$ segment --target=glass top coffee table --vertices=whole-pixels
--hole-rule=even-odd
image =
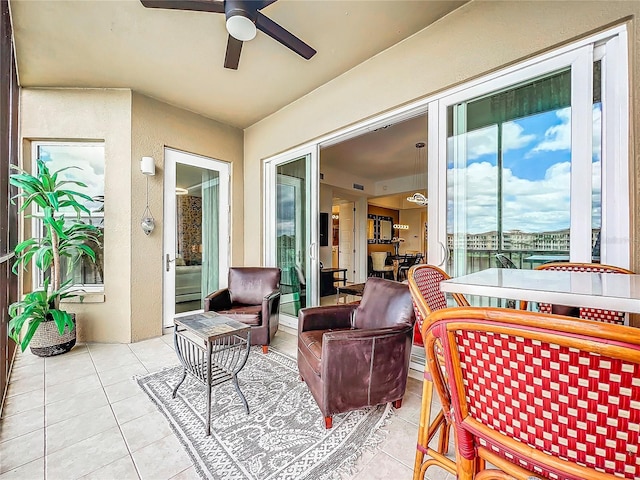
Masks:
[[[211,387],[227,381],[232,381],[248,415],[249,411],[248,404],[238,385],[237,374],[245,366],[250,350],[250,326],[227,317],[211,312],[205,312],[181,317],[174,318],[174,343],[176,353],[184,369],[183,375],[173,391],[173,399],[188,373],[205,385],[206,393],[206,403],[207,407],[206,422],[206,434],[210,436],[211,398]]]
[[[346,303],[347,295],[362,296],[365,287],[365,283],[359,283],[357,284],[345,285],[337,287],[337,296],[336,303],[340,303],[340,299],[344,294],[344,303]]]

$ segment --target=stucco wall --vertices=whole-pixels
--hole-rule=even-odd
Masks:
[[[79,89],[36,89],[22,88],[21,93],[21,135],[24,147],[23,162],[30,163],[30,140],[105,140],[105,196],[104,273],[105,277],[104,302],[82,304],[76,303],[64,305],[66,310],[77,313],[77,335],[79,341],[128,342],[131,337],[130,307],[131,293],[129,281],[131,269],[131,229],[130,176],[131,142],[131,92],[127,90]]]
[[[163,234],[163,150],[165,146],[225,161],[231,163],[232,252],[231,265],[243,265],[243,192],[242,177],[243,131],[126,90],[80,89],[26,89],[21,90],[21,135],[24,147],[23,158],[28,162],[30,158],[30,140],[104,140],[105,146],[105,271],[104,302],[66,305],[66,309],[78,314],[78,341],[113,342],[128,343],[162,334]],[[154,156],[156,163],[156,174],[149,182],[150,208],[156,220],[156,230],[147,238],[139,226],[146,199],[146,177],[140,173],[139,161],[142,156]]]
[[[163,240],[163,182],[164,150],[165,146],[231,163],[231,237],[233,241],[231,248],[231,265],[243,265],[244,238],[242,218],[243,210],[243,131],[169,105],[134,92],[132,101],[131,160],[127,174],[131,179],[130,217],[131,239],[131,290],[133,294],[131,300],[131,340],[136,341],[160,335],[162,330]],[[156,164],[156,175],[149,178],[149,196],[150,208],[156,221],[156,228],[149,237],[145,235],[139,225],[146,201],[146,178],[139,170],[139,162],[142,156],[153,156]],[[248,242],[249,248],[258,249],[255,243]]]
[[[638,137],[640,121],[634,113],[639,108],[632,79],[638,78],[640,63],[637,59],[638,23],[635,18],[640,12],[640,2],[579,1],[481,1],[475,0],[410,38],[374,57],[258,123],[245,130],[245,191],[254,196],[256,191],[262,191],[261,168],[263,159],[374,115],[429,95],[561,45],[611,25],[628,21],[630,60],[631,130],[630,153],[631,170],[630,189],[633,194],[631,211],[636,212],[635,187],[639,173],[636,164],[633,139]],[[260,208],[245,211],[245,235],[257,238],[263,230]],[[260,263],[261,250],[245,248],[245,262]],[[631,268],[640,269],[640,248],[636,248],[632,255]],[[635,217],[632,221],[632,241],[638,237]]]

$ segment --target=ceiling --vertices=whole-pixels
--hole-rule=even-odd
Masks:
[[[127,88],[236,127],[246,128],[377,54],[419,31],[460,6],[465,1],[403,0],[359,1],[335,0],[280,0],[263,9],[262,13],[293,33],[319,52],[307,61],[260,31],[254,40],[244,43],[238,71],[223,68],[227,37],[224,14],[144,8],[138,0],[48,1],[10,0],[20,84],[24,87],[72,87]]]
[[[416,158],[417,151],[416,143],[421,142],[427,143],[427,118],[425,114],[402,122],[384,126],[373,131],[325,148],[321,148],[320,157],[321,168],[328,165],[347,173],[376,182],[396,178],[411,176],[416,174],[416,166],[419,172],[426,172],[426,146],[422,149],[420,158]]]

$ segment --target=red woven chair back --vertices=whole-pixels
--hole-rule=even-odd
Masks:
[[[431,324],[425,343],[429,364],[438,361],[436,356],[445,355],[446,374],[433,368],[434,382],[450,414],[457,432],[459,455],[472,462],[477,454],[506,471],[505,465],[512,465],[544,478],[578,480],[593,477],[594,471],[629,479],[640,479],[640,464],[638,458],[640,423],[640,329],[559,317],[551,324],[547,315],[503,309],[469,307],[443,310],[430,315]],[[449,394],[452,405],[446,405]]]
[[[562,262],[556,263],[543,264],[536,268],[538,270],[550,270],[567,271],[586,272],[607,273],[632,274],[632,271],[618,267],[609,265],[590,263],[575,263]],[[579,317],[583,319],[593,320],[608,323],[623,325],[625,320],[625,312],[607,310],[592,308],[580,307],[579,312]],[[543,313],[552,313],[552,308],[551,304],[543,303],[538,303],[539,311]]]
[[[409,271],[408,277],[409,287],[411,292],[416,318],[416,332],[420,333],[424,321],[431,312],[445,308],[447,308],[447,299],[444,293],[440,289],[440,282],[451,278],[446,272],[435,266],[427,264],[413,266]],[[453,296],[458,306],[468,306],[469,304],[462,294],[454,294]],[[422,344],[421,336],[418,343]]]

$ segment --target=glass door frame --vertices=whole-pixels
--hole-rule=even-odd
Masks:
[[[610,135],[613,131],[613,141],[607,143],[603,135],[602,156],[602,263],[609,263],[628,268],[630,260],[628,248],[615,248],[616,243],[629,243],[628,166],[628,116],[626,47],[626,29],[620,27],[554,52],[518,64],[457,88],[430,102],[428,107],[429,117],[428,145],[430,156],[436,160],[428,166],[428,183],[429,201],[428,210],[429,228],[427,261],[431,264],[447,267],[449,251],[447,240],[447,108],[507,88],[570,66],[572,87],[571,98],[572,159],[571,172],[571,222],[570,233],[572,240],[570,258],[571,262],[591,262],[591,215],[584,214],[584,205],[591,205],[591,188],[584,188],[584,184],[591,185],[592,125],[592,68],[594,60],[594,44],[601,42],[596,48],[604,46],[609,50],[603,61],[603,71],[610,82],[603,82],[603,131]]]
[[[307,241],[305,248],[307,257],[305,273],[307,306],[319,306],[319,281],[320,277],[319,268],[319,144],[312,144],[265,160],[263,164],[265,193],[264,212],[264,226],[263,257],[265,266],[277,266],[277,240],[276,236],[277,228],[277,171],[279,166],[305,158],[305,178],[306,199],[304,207],[306,211],[305,237]],[[281,313],[280,322],[292,328],[297,328],[297,319]]]
[[[226,162],[178,150],[165,147],[164,152],[164,191],[163,226],[163,328],[171,327],[175,317],[204,311],[201,309],[181,314],[175,314],[175,275],[176,229],[177,225],[176,210],[176,179],[177,163],[219,172],[219,256],[219,283],[218,288],[226,288],[228,281],[228,271],[230,260],[230,175],[231,165]],[[201,292],[203,296],[212,292]]]

